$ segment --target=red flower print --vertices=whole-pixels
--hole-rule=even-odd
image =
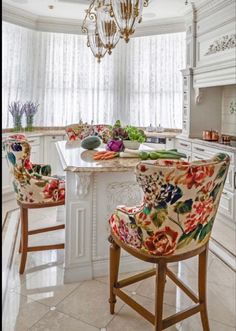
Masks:
[[[24,164],[24,168],[27,170],[31,170],[33,166],[32,165],[32,164],[29,159],[25,159]]]
[[[214,208],[214,203],[212,197],[211,197],[207,200],[201,201],[194,203],[193,208],[193,212],[187,216],[187,218],[185,222],[185,233],[188,233],[194,230],[198,225],[198,224],[202,224],[202,225],[208,222],[211,214]]]
[[[164,256],[171,255],[175,250],[176,246],[176,242],[178,234],[178,233],[171,229],[170,227],[166,226],[163,230],[159,231],[158,231],[153,235],[146,239],[144,243],[145,248],[153,255],[160,256]]]
[[[139,167],[140,171],[143,172],[147,171],[147,167],[146,166],[141,164]]]
[[[175,182],[178,184],[183,183],[181,184],[187,185],[187,188],[190,189],[194,186],[197,188],[199,186],[200,186],[206,177],[211,177],[214,173],[214,166],[208,165],[200,165],[202,166],[197,166],[189,167],[188,172],[178,178]]]

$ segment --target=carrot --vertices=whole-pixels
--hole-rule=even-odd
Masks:
[[[93,159],[96,160],[100,160],[101,158],[101,156],[99,154],[98,156],[94,156]]]
[[[107,160],[115,158],[115,155],[107,155],[109,156],[105,156],[104,159],[105,160]]]
[[[94,154],[96,155],[101,155],[107,152],[108,151],[99,151]]]

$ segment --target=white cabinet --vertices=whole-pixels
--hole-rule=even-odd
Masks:
[[[43,145],[41,141],[44,138],[38,137],[36,137],[32,136],[28,138],[29,142],[31,146],[31,162],[34,163],[38,164],[43,163]]]
[[[55,136],[45,136],[44,139],[44,163],[51,165],[52,171],[52,175],[64,175],[64,172],[62,168],[61,164],[56,147],[55,143],[58,141],[60,141],[64,140],[64,136],[62,135],[58,135],[60,136],[53,135]]]
[[[191,142],[190,142],[186,140],[179,139],[175,139],[175,147],[178,151],[178,152],[186,154],[187,158],[187,160],[189,163],[192,159],[191,144],[192,146]]]
[[[201,4],[197,5],[196,16],[196,67],[194,70],[194,87],[200,87],[222,86],[236,83],[235,70],[235,48],[236,36],[235,31],[236,9],[236,4],[235,0],[216,0],[212,1],[205,1]]]

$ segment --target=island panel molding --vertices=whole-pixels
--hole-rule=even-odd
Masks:
[[[76,194],[78,197],[79,198],[84,198],[88,194],[90,182],[91,180],[91,173],[76,173]]]
[[[107,185],[107,187],[106,191],[108,204],[107,207],[108,217],[110,216],[116,207],[120,205],[133,206],[137,204],[137,203],[141,203],[142,196],[140,188],[138,184],[133,182],[112,182]]]

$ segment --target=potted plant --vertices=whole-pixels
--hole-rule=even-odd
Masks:
[[[145,142],[146,138],[144,131],[141,130],[136,127],[132,126],[126,126],[125,129],[124,129],[128,136],[128,139],[124,139],[123,141],[125,148],[134,149],[139,149],[140,145],[141,144]]]
[[[23,108],[23,112],[25,113],[26,119],[26,130],[28,131],[32,131],[33,129],[33,123],[34,117],[38,110],[39,104],[37,104],[31,101],[29,101],[25,103],[22,108]]]
[[[10,112],[13,118],[14,131],[18,132],[19,131],[22,129],[22,116],[24,112],[22,105],[20,102],[21,101],[13,101],[8,107],[9,112]]]

